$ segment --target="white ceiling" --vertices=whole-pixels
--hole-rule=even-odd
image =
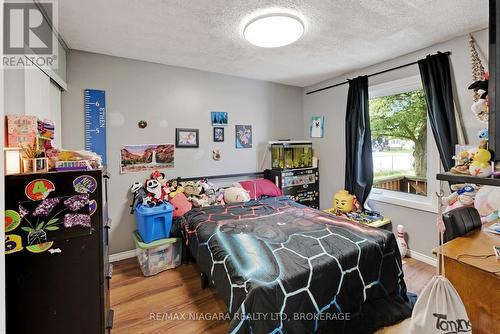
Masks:
[[[59,0],[59,31],[70,48],[111,55],[276,82],[303,87],[339,75],[408,53],[460,35],[487,27],[488,21],[488,1],[482,0],[254,0]],[[256,16],[272,12],[283,12],[294,13],[304,20],[306,32],[298,42],[281,48],[265,49],[252,46],[241,37],[244,24]]]

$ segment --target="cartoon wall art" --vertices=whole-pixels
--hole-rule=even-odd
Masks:
[[[250,125],[236,125],[235,128],[235,135],[236,147],[237,149],[244,148],[252,148],[252,126]]]
[[[323,138],[324,136],[324,116],[312,116],[311,118],[310,133],[310,137],[313,138]]]

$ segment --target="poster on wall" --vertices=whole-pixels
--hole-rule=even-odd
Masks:
[[[121,148],[121,166],[120,171],[121,173],[138,172],[150,170],[165,169],[174,167],[174,144],[144,144],[142,145],[126,145]]]
[[[211,120],[212,126],[226,126],[228,123],[228,114],[227,112],[213,111],[211,113]]]
[[[310,133],[310,137],[313,138],[323,138],[324,134],[324,116],[312,116],[311,118]]]
[[[235,132],[236,148],[252,148],[252,126],[250,125],[236,125],[235,128]]]

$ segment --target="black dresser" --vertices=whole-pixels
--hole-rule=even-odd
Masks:
[[[296,202],[314,208],[319,209],[319,175],[318,168],[302,168],[298,169],[276,170],[269,169],[265,170],[264,174],[265,178],[270,180],[278,186],[282,190],[284,195],[288,195]]]
[[[108,233],[110,226],[107,210],[107,188],[108,176],[106,172],[100,170],[40,173],[20,175],[10,175],[5,177],[6,207],[5,215],[6,229],[5,237],[6,253],[6,300],[7,334],[20,334],[47,333],[54,334],[91,334],[110,333],[113,322],[113,312],[110,308],[109,292],[112,267],[108,258]]]

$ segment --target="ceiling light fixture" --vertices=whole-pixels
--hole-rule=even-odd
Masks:
[[[261,16],[249,22],[245,27],[243,33],[246,40],[252,44],[260,47],[269,48],[281,47],[292,43],[300,39],[304,32],[304,26],[301,20],[293,16],[285,14],[273,14],[271,15]]]

